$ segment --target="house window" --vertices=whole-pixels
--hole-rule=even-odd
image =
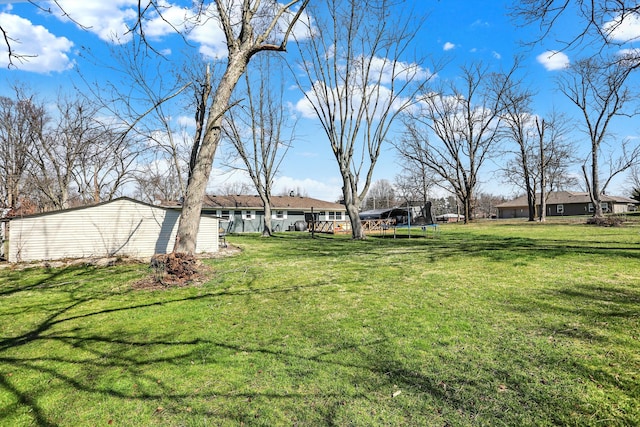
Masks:
[[[245,220],[254,220],[256,217],[256,212],[254,211],[242,211],[242,219]]]
[[[226,221],[232,220],[234,215],[234,211],[226,210],[218,210],[217,212],[217,216],[220,217],[221,220]]]
[[[272,219],[287,219],[287,211],[277,210],[278,211],[274,211],[272,215]]]
[[[339,212],[328,212],[328,220],[341,220],[341,213]]]
[[[594,205],[591,203],[589,203],[588,206],[588,212],[590,213],[594,212]]]
[[[601,202],[601,208],[603,212],[609,212],[609,210],[608,203],[606,202]]]
[[[560,214],[564,214],[564,205],[562,204],[558,204],[557,207],[557,213]]]

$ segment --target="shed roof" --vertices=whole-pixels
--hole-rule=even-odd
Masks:
[[[10,217],[9,219],[29,218],[42,216],[55,215],[66,212],[83,210],[113,203],[117,201],[125,201],[145,206],[148,206],[164,210],[174,210],[180,208],[180,206],[161,206],[145,202],[128,197],[124,196],[115,199],[94,203],[90,203],[85,205],[77,206],[65,209],[43,212],[26,215],[22,215]]]
[[[548,204],[583,204],[592,203],[588,193],[584,192],[558,191],[558,192],[549,192],[546,202]],[[638,201],[624,196],[617,196],[601,195],[601,202],[611,202],[617,204],[638,204]],[[528,206],[527,195],[496,205],[497,208],[507,208],[526,207]],[[540,197],[540,193],[536,193],[537,201]]]

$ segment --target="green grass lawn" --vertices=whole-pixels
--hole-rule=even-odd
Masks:
[[[201,285],[160,290],[138,290],[133,284],[152,272],[144,265],[129,264],[103,268],[77,266],[57,269],[0,270],[0,426],[84,426],[234,426],[241,425],[288,426],[347,425],[368,426],[563,425],[640,426],[640,226],[604,228],[578,224],[499,222],[443,226],[438,238],[371,238],[360,243],[343,236],[310,236],[304,233],[282,233],[269,240],[255,236],[230,236],[229,241],[243,250],[239,255],[206,261],[212,271]]]

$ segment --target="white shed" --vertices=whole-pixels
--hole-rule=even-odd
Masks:
[[[156,206],[124,197],[95,205],[11,219],[9,229],[9,249],[8,258],[10,262],[18,262],[102,256],[111,256],[150,257],[157,253],[166,253],[172,250],[175,238],[181,210]],[[218,252],[218,235],[219,223],[216,217],[202,215],[196,248],[197,253]]]

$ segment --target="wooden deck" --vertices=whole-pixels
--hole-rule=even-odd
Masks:
[[[395,219],[386,218],[388,219],[376,219],[362,220],[362,224],[365,234],[386,234],[386,232],[394,228],[396,223]]]
[[[369,220],[362,220],[363,229],[365,234],[370,235],[377,235],[375,234],[385,235],[389,233],[396,236],[396,228],[407,229],[408,227],[404,225],[397,226],[395,219],[371,219]],[[346,234],[351,233],[351,224],[347,221],[310,221],[306,223],[309,232],[332,234]],[[430,231],[436,236],[439,232],[438,224],[424,225],[415,224],[411,229],[422,231],[426,237]]]

